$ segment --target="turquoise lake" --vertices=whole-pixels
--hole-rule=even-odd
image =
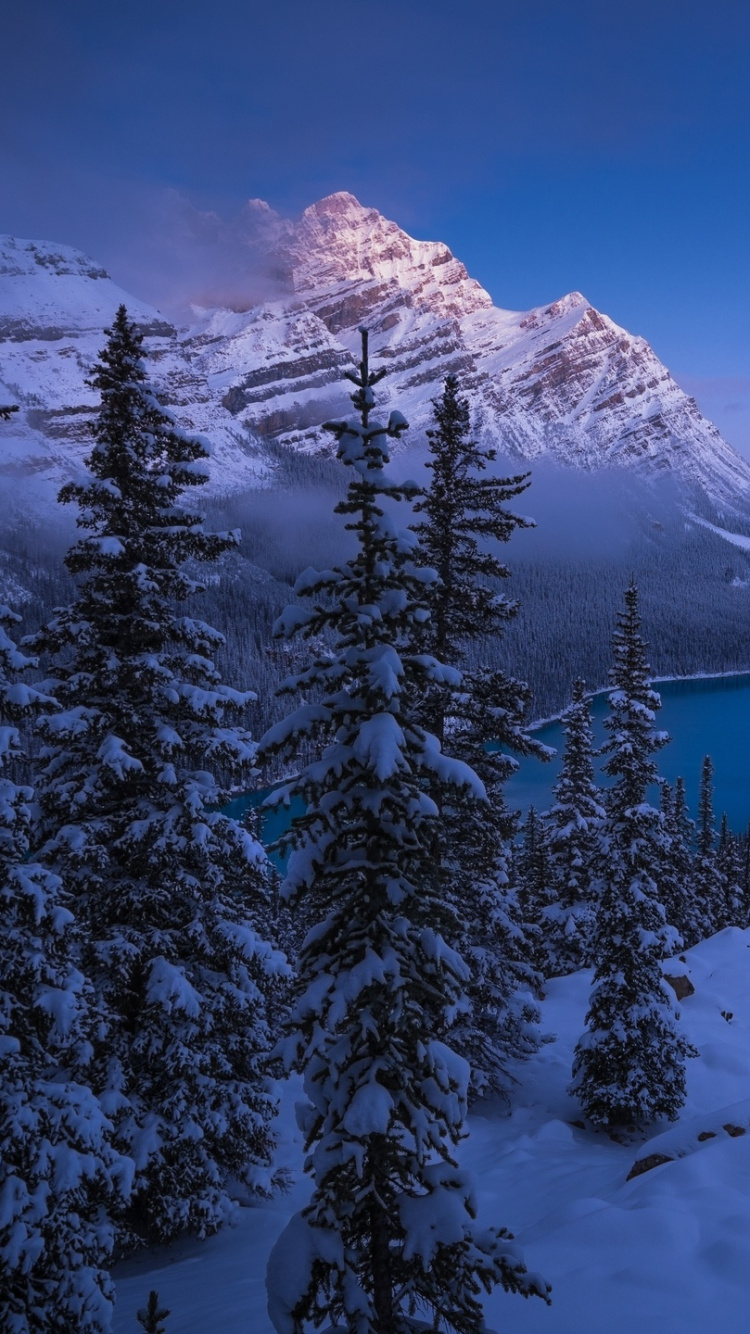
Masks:
[[[733,830],[744,831],[750,818],[750,673],[724,677],[669,681],[653,683],[662,698],[662,708],[657,716],[657,724],[673,738],[656,756],[660,774],[672,783],[679,775],[685,779],[691,815],[695,818],[701,765],[705,754],[710,754],[714,763],[714,804],[717,821],[725,810]],[[552,803],[552,787],[560,768],[564,739],[560,723],[552,722],[534,730],[537,737],[559,752],[553,761],[545,763],[530,759],[522,760],[519,770],[506,786],[509,806],[524,811],[532,804],[541,811]],[[288,813],[280,808],[263,818],[262,838],[267,844],[282,833],[288,822]],[[224,810],[235,818],[241,818],[250,806],[257,806],[266,794],[265,790],[236,797]],[[606,692],[593,698],[592,707],[596,745],[600,745],[606,737],[602,722],[607,712]],[[658,791],[652,792],[652,800],[658,802]]]
[[[705,755],[710,754],[714,764],[714,806],[718,821],[724,810],[735,832],[744,831],[750,818],[750,677],[749,673],[726,677],[655,682],[654,687],[661,695],[662,707],[657,716],[657,726],[669,733],[672,740],[655,756],[660,774],[673,784],[678,775],[685,779],[690,812],[695,818],[701,765]],[[539,810],[550,805],[552,785],[559,772],[564,739],[560,723],[552,722],[535,730],[534,735],[559,752],[554,760],[547,764],[523,759],[518,773],[507,785],[508,802],[512,807],[525,810],[532,804]],[[595,739],[597,746],[606,739],[602,721],[607,712],[607,697],[605,693],[593,697],[592,705]],[[652,800],[658,799],[658,792],[653,792]]]

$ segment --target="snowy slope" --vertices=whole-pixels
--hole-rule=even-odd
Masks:
[[[97,263],[69,247],[0,237],[0,401],[17,402],[23,411],[0,429],[0,482],[28,500],[30,488],[51,497],[62,479],[81,465],[93,397],[84,383],[116,306],[123,300],[149,337],[153,371],[161,394],[184,425],[208,435],[214,447],[213,491],[225,494],[257,483],[268,475],[267,439],[305,451],[331,447],[319,424],[348,406],[342,373],[358,350],[360,325],[369,326],[374,359],[389,368],[378,399],[385,409],[397,405],[411,421],[410,442],[418,442],[447,372],[458,372],[479,434],[522,463],[548,456],[575,468],[628,467],[647,477],[668,475],[702,492],[720,507],[744,509],[750,501],[750,465],[737,455],[674,381],[645,340],[632,336],[574,292],[529,313],[500,310],[443,243],[416,241],[392,222],[343,191],[308,207],[296,223],[284,222],[257,200],[250,211],[256,243],[275,279],[278,298],[247,310],[196,310],[193,327],[178,332],[153,308],[120,290]]]
[[[483,1105],[472,1118],[462,1160],[476,1173],[481,1218],[512,1227],[524,1248],[527,1263],[553,1284],[552,1307],[498,1293],[486,1300],[488,1323],[505,1334],[638,1334],[746,1334],[750,1231],[750,932],[730,928],[669,964],[666,972],[690,975],[696,993],[681,1003],[683,1029],[701,1054],[688,1065],[688,1102],[677,1124],[653,1127],[648,1137],[621,1144],[574,1126],[580,1111],[566,1093],[573,1048],[583,1028],[590,975],[582,974],[550,982],[544,1008],[545,1028],[558,1036],[518,1073],[520,1082],[512,1115],[497,1106]],[[304,1202],[307,1187],[300,1173],[301,1149],[291,1110],[299,1089],[286,1086],[280,1126],[284,1160],[294,1171],[291,1195],[264,1207],[240,1210],[239,1225],[205,1243],[189,1243],[130,1261],[117,1274],[116,1334],[128,1334],[135,1326],[134,1313],[153,1286],[172,1311],[167,1334],[272,1334],[265,1310],[264,1273],[267,1254],[290,1214]],[[627,1180],[636,1161],[657,1152],[672,1160]]]
[[[156,310],[120,289],[99,265],[72,247],[0,237],[0,402],[18,404],[20,409],[0,433],[0,486],[6,496],[13,495],[19,508],[51,505],[62,482],[75,475],[91,445],[89,421],[99,396],[85,382],[105,340],[103,331],[122,302],[147,337],[154,377],[163,400],[175,410],[181,424],[209,436],[213,447],[211,487],[217,493],[256,483],[265,470],[256,447],[226,410],[213,401],[204,379],[197,374],[182,350],[173,327]]]

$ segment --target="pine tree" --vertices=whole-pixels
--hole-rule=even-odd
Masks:
[[[291,826],[293,849],[285,890],[293,903],[306,902],[315,923],[301,947],[301,991],[291,1018],[286,1057],[304,1076],[309,1105],[301,1116],[315,1185],[311,1202],[283,1233],[269,1261],[269,1311],[277,1331],[291,1334],[326,1321],[365,1334],[408,1334],[419,1315],[462,1334],[485,1330],[478,1295],[498,1282],[517,1292],[547,1294],[544,1284],[528,1275],[503,1230],[474,1230],[471,1185],[453,1161],[466,1109],[468,1066],[444,1040],[461,1001],[468,972],[450,942],[457,926],[450,904],[436,895],[430,862],[437,834],[437,809],[425,786],[436,781],[482,788],[470,768],[442,756],[438,743],[416,720],[417,700],[429,685],[443,686],[455,677],[431,655],[417,650],[431,574],[414,562],[414,537],[396,527],[391,506],[414,492],[387,477],[387,439],[401,434],[407,423],[393,412],[386,427],[370,420],[374,384],[384,372],[370,373],[364,332],[362,359],[352,378],[358,419],[328,424],[337,437],[339,457],[353,472],[346,499],[337,506],[358,541],[352,560],[330,571],[303,573],[295,591],[312,599],[311,609],[290,608],[277,628],[285,637],[300,632],[313,646],[324,633],[330,649],[312,653],[309,664],[287,683],[307,701],[265,736],[264,752],[295,761],[302,746],[314,745],[317,754],[282,791],[285,800],[301,795],[307,812]]]
[[[536,929],[534,936],[535,950],[540,960],[547,961],[547,955],[542,933],[542,917],[551,900],[548,831],[544,816],[532,804],[528,809],[521,830],[520,846],[516,858],[516,867],[518,883],[518,894],[524,919]]]
[[[278,960],[253,925],[265,909],[264,852],[245,830],[216,811],[226,798],[224,782],[247,774],[254,752],[249,736],[237,720],[251,697],[224,686],[212,659],[223,640],[215,630],[179,609],[201,587],[188,572],[188,562],[215,560],[235,543],[234,535],[206,535],[201,517],[180,506],[183,491],[206,480],[206,445],[179,431],[155,397],[146,377],[141,336],[121,306],[90,383],[102,393],[88,480],[64,487],[60,499],[80,505],[78,524],[87,533],[68,552],[66,567],[81,580],[73,605],[57,611],[36,642],[53,656],[54,690],[62,709],[39,725],[47,748],[38,793],[44,818],[46,864],[65,878],[86,942],[82,960],[105,1014],[95,1057],[96,1084],[120,1149],[136,1160],[136,1177],[121,1239],[169,1239],[188,1229],[204,1234],[220,1225],[232,1209],[226,1183],[231,1176],[252,1189],[268,1189],[272,1100],[260,1065],[268,1046],[264,995]]]
[[[601,796],[594,781],[593,738],[590,708],[583,680],[574,682],[571,704],[562,716],[566,742],[561,773],[552,790],[556,799],[547,816],[549,882],[554,897],[543,913],[543,924],[550,961],[550,972],[556,975],[577,971],[589,962],[596,903],[594,876],[600,828],[605,817]]]
[[[743,921],[750,926],[750,821],[744,834],[740,836],[740,848],[741,884],[743,908]]]
[[[726,887],[718,862],[716,845],[717,837],[713,804],[713,782],[714,766],[710,756],[706,755],[702,763],[700,780],[696,846],[696,853],[693,872],[693,893],[696,904],[698,922],[697,939],[704,939],[726,926],[725,907]]]
[[[662,868],[659,880],[660,899],[664,907],[667,921],[677,932],[685,948],[689,947],[700,938],[699,913],[693,891],[693,846],[695,827],[688,814],[684,778],[677,777],[674,789],[664,781],[661,788],[661,803],[664,831],[666,835]]]
[[[659,899],[658,877],[666,843],[661,815],[648,801],[648,788],[659,780],[653,756],[669,739],[655,728],[655,715],[661,700],[649,684],[645,642],[641,638],[637,588],[632,583],[625,593],[625,607],[614,636],[614,663],[611,673],[610,712],[604,723],[610,736],[602,751],[609,756],[604,767],[613,783],[606,793],[606,819],[602,834],[601,887],[593,944],[595,975],[586,1022],[587,1030],[576,1047],[572,1087],[590,1120],[603,1126],[646,1125],[660,1117],[674,1118],[685,1098],[684,1060],[689,1048],[677,1030],[670,994],[661,974],[661,961],[673,952],[676,942]]]
[[[459,397],[457,376],[447,376],[442,397],[433,403],[436,428],[427,431],[432,455],[426,466],[433,472],[430,489],[414,505],[414,510],[426,517],[415,525],[426,562],[435,569],[440,579],[431,602],[430,643],[437,658],[452,664],[463,658],[467,645],[479,636],[496,636],[517,610],[517,604],[495,590],[491,581],[506,579],[510,572],[487,545],[488,540],[507,542],[516,529],[532,527],[533,522],[507,511],[506,503],[523,493],[529,485],[529,473],[503,478],[483,474],[496,458],[496,452],[471,440],[468,402]]]
[[[539,1046],[539,1013],[532,996],[542,981],[531,964],[530,932],[521,919],[517,897],[511,891],[508,872],[509,850],[519,819],[506,808],[504,785],[518,766],[514,755],[533,755],[546,760],[551,752],[529,735],[525,722],[531,694],[526,684],[479,664],[518,607],[495,588],[510,573],[492,549],[497,542],[507,542],[516,529],[534,525],[506,509],[507,502],[526,491],[529,474],[500,479],[487,471],[497,455],[471,438],[468,403],[459,396],[457,376],[447,376],[442,396],[434,402],[435,427],[429,430],[431,485],[413,508],[425,517],[416,524],[422,560],[440,576],[429,586],[429,618],[423,642],[438,660],[461,670],[461,685],[430,683],[425,693],[421,721],[438,737],[445,752],[469,764],[481,777],[489,800],[478,800],[470,790],[435,783],[431,791],[440,809],[440,832],[433,862],[438,894],[453,903],[460,926],[456,944],[470,969],[465,1008],[452,1035],[472,1064],[472,1094],[508,1094],[511,1062],[532,1054]],[[475,661],[471,670],[465,666],[469,653]]]
[[[137,1320],[146,1334],[166,1334],[166,1324],[164,1323],[171,1313],[168,1308],[161,1308],[157,1291],[151,1289],[146,1307],[137,1312]]]
[[[471,1067],[470,1097],[497,1095],[507,1101],[516,1079],[511,1066],[536,1052],[540,1044],[540,1013],[536,1002],[543,980],[533,961],[541,956],[541,932],[526,919],[513,880],[511,850],[520,816],[508,809],[503,788],[517,764],[503,746],[524,747],[524,716],[528,707],[529,689],[498,673],[475,671],[467,690],[454,692],[450,735],[443,749],[472,768],[482,781],[487,800],[479,799],[471,788],[433,784],[433,795],[439,796],[440,822],[437,852],[432,866],[438,897],[453,906],[456,923],[455,944],[470,970],[463,1007],[451,1027],[450,1043],[463,1053]],[[491,749],[486,745],[486,737],[502,738]]]
[[[723,813],[721,818],[717,856],[717,867],[722,880],[724,893],[723,902],[723,926],[735,926],[743,928],[747,925],[746,907],[742,883],[743,874],[740,853],[739,844],[729,827],[727,814]]]
[[[54,702],[16,677],[33,663],[18,651],[9,633],[20,618],[0,606],[0,1326],[5,1334],[64,1334],[72,1328],[84,1334],[102,1334],[110,1328],[113,1290],[106,1268],[114,1239],[104,1209],[114,1198],[126,1168],[108,1146],[109,1127],[94,1096],[86,1086],[92,1022],[90,989],[73,962],[73,918],[66,905],[59,879],[32,859],[31,790],[13,780],[13,764],[21,755],[20,723],[34,712]]]

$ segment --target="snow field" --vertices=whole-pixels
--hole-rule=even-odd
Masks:
[[[461,1160],[475,1175],[481,1222],[510,1226],[523,1248],[527,1264],[553,1284],[552,1306],[496,1292],[486,1300],[487,1323],[501,1334],[739,1334],[746,1334],[750,1322],[745,1298],[750,1286],[750,931],[729,928],[665,966],[666,973],[689,975],[696,993],[680,1003],[682,1029],[701,1054],[688,1062],[688,1099],[677,1123],[660,1123],[625,1144],[572,1125],[581,1112],[566,1090],[575,1043],[583,1029],[590,973],[550,981],[543,1007],[544,1029],[556,1037],[516,1072],[520,1081],[511,1116],[498,1104],[480,1104],[472,1117]],[[265,1265],[271,1247],[290,1215],[302,1206],[310,1191],[301,1170],[302,1148],[292,1109],[301,1087],[295,1078],[280,1087],[280,1162],[292,1171],[290,1194],[265,1205],[238,1210],[238,1225],[203,1243],[188,1242],[137,1256],[115,1271],[118,1299],[114,1334],[133,1334],[136,1313],[153,1287],[171,1310],[167,1334],[273,1334],[265,1309]],[[674,1160],[627,1180],[635,1161],[658,1151]]]

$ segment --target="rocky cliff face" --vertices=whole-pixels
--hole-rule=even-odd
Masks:
[[[225,492],[262,482],[267,472],[265,442],[272,439],[304,452],[330,447],[318,428],[326,417],[347,410],[342,374],[358,349],[360,325],[369,327],[374,362],[388,366],[380,400],[384,409],[397,405],[410,420],[414,441],[430,422],[430,403],[448,372],[456,372],[470,401],[476,433],[521,463],[547,456],[577,468],[628,467],[648,476],[668,475],[705,493],[720,506],[745,508],[750,499],[750,469],[679,388],[644,339],[631,336],[576,293],[529,312],[502,311],[443,244],[417,241],[345,192],[312,204],[295,224],[281,221],[256,201],[254,210],[263,224],[258,242],[281,285],[281,298],[242,312],[224,309],[197,312],[194,328],[177,333],[155,310],[121,292],[98,265],[70,248],[6,239],[0,248],[0,400],[20,403],[19,423],[3,427],[0,469],[55,481],[80,463],[93,399],[83,382],[102,342],[102,329],[122,300],[149,336],[154,373],[162,395],[184,425],[210,436],[214,449],[212,488]]]
[[[85,383],[104,341],[103,332],[122,301],[147,337],[154,373],[162,396],[183,425],[209,437],[213,451],[212,488],[216,493],[259,482],[267,468],[256,443],[239,422],[214,398],[204,378],[184,353],[176,330],[157,310],[120,289],[100,266],[72,247],[0,237],[0,403],[18,405],[20,410],[0,430],[0,498],[14,510],[35,512],[53,505],[60,485],[78,472],[91,445],[89,424],[99,396]]]

